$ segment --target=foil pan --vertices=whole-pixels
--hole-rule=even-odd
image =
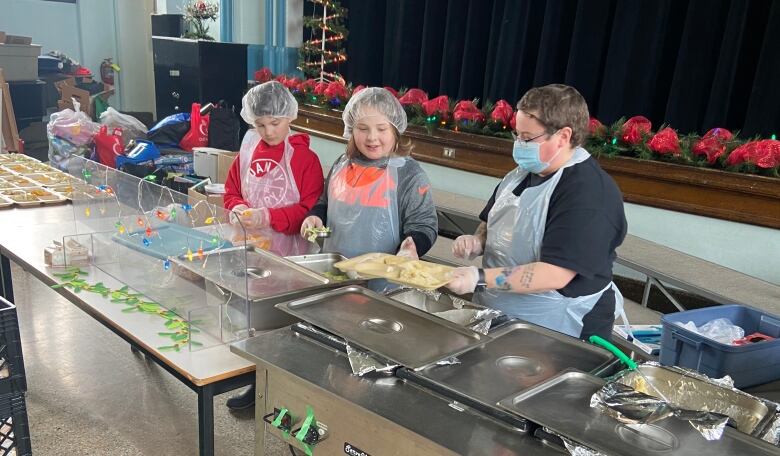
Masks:
[[[591,405],[603,408],[606,413],[623,422],[638,423],[651,423],[673,416],[687,421],[709,439],[719,439],[727,422],[741,432],[759,437],[773,418],[775,407],[764,401],[727,385],[722,381],[713,381],[698,373],[676,367],[661,366],[656,363],[647,363],[638,366],[637,371],[625,370],[617,374],[599,391],[592,398]],[[656,397],[661,393],[668,402]]]

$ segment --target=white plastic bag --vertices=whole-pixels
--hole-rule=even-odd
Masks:
[[[146,135],[148,130],[144,124],[132,116],[121,113],[112,107],[110,107],[100,115],[100,124],[108,126],[110,129],[117,128],[122,128],[122,137],[125,144],[130,140],[135,139],[146,139]]]
[[[679,325],[710,339],[724,344],[731,345],[733,341],[745,337],[744,329],[734,324],[727,318],[720,318],[709,321],[698,328],[691,320],[685,324],[678,322]]]
[[[73,155],[77,155],[90,158],[94,143],[94,136],[98,133],[100,125],[94,122],[84,113],[78,110],[80,106],[76,105],[76,111],[66,109],[52,114],[47,125],[47,135],[49,142],[49,159],[52,165],[63,170],[67,170],[68,159]]]

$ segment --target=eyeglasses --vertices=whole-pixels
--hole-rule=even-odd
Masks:
[[[529,143],[545,135],[550,135],[549,133],[545,132],[542,133],[534,137],[524,140],[518,137],[514,130],[511,134],[514,141],[518,141],[526,143]]]

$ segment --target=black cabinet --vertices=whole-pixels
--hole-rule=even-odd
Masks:
[[[190,112],[192,102],[206,103],[219,101],[223,99],[240,110],[242,97],[247,88],[247,44],[241,44],[153,36],[153,46],[157,118],[161,119],[169,115],[180,112]]]

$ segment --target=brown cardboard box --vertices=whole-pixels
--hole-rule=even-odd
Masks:
[[[223,195],[205,194],[203,189],[207,184],[211,183],[211,179],[206,179],[188,189],[188,204],[193,207],[193,220],[196,226],[202,226],[206,224],[206,219],[214,216],[215,211],[217,215],[217,220],[221,223],[225,223],[227,219],[225,215]],[[197,204],[202,201],[208,201],[208,205],[204,203]]]
[[[217,158],[217,183],[225,183],[228,173],[236,157],[238,156],[238,152],[221,152]]]
[[[104,90],[91,96],[88,91],[75,87],[75,78],[71,77],[55,83],[55,85],[60,92],[61,98],[58,102],[58,108],[63,109],[67,108],[74,109],[72,100],[75,99],[80,103],[80,110],[84,112],[89,116],[94,119],[94,99],[101,96],[105,100],[114,93],[114,87],[103,83]]]

